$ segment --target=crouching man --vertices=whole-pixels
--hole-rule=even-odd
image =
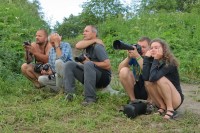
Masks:
[[[76,49],[81,49],[86,53],[81,56],[83,57],[79,57],[77,61],[82,62],[80,63],[70,61],[66,63],[64,71],[65,75],[64,76],[64,87],[66,95],[66,99],[70,101],[73,100],[73,95],[75,92],[75,79],[76,79],[81,82],[84,86],[84,94],[85,98],[82,104],[84,106],[86,106],[97,101],[96,90],[96,88],[103,88],[107,86],[110,83],[111,79],[111,64],[102,41],[101,40],[97,38],[97,30],[94,26],[90,25],[86,26],[83,32],[84,39],[76,44]]]
[[[63,77],[64,71],[63,73],[64,67],[64,65],[67,61],[72,60],[72,52],[70,44],[63,42],[61,42],[61,37],[59,34],[55,33],[54,33],[49,36],[49,41],[52,46],[51,50],[50,48],[48,64],[44,65],[44,66],[41,72],[42,76],[39,76],[39,80],[38,78],[39,83],[50,88],[54,91],[58,92],[62,87],[63,89]]]

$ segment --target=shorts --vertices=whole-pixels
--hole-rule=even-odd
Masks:
[[[140,99],[147,100],[148,94],[147,96],[147,92],[144,85],[144,81],[141,75],[139,78],[139,79],[134,86],[134,91],[135,97],[136,99]]]

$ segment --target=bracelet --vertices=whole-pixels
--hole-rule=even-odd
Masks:
[[[140,55],[137,59],[136,57],[136,61],[138,61],[143,57],[141,56]]]

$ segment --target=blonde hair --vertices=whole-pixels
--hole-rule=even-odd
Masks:
[[[163,60],[166,64],[167,65],[173,65],[178,66],[179,64],[173,53],[171,51],[168,44],[163,40],[158,38],[157,39],[153,39],[150,43],[150,47],[152,43],[156,42],[160,43],[162,48],[163,48]]]

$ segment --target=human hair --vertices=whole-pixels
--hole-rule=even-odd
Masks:
[[[163,60],[166,64],[167,65],[173,65],[178,66],[179,65],[177,60],[174,55],[171,51],[168,44],[163,40],[158,38],[155,39],[153,39],[150,43],[150,47],[152,43],[156,42],[160,43],[162,48],[163,48]]]
[[[93,25],[87,25],[90,26],[92,28],[92,32],[95,33],[96,33],[96,37],[98,37],[98,32],[97,28]]]
[[[48,33],[47,30],[43,29],[39,29],[38,31],[42,31],[44,33],[45,37],[48,37]]]
[[[145,37],[141,37],[138,41],[139,42],[147,41],[148,45],[150,45],[151,39],[149,37],[143,36]]]

